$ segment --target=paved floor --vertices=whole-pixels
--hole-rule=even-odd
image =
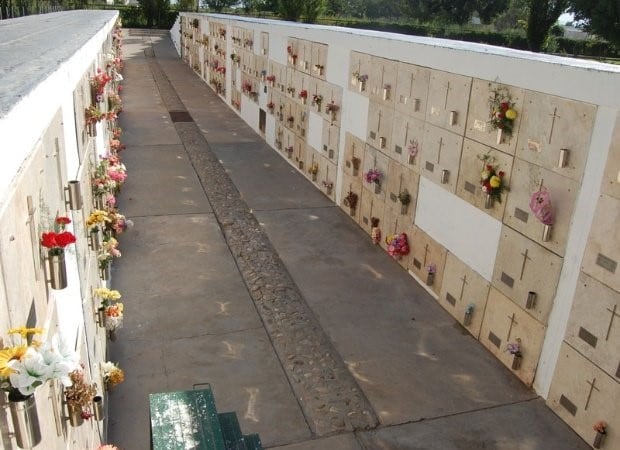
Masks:
[[[589,449],[585,443],[460,326],[386,253],[375,246],[357,225],[239,119],[177,56],[168,36],[126,33],[123,129],[123,140],[127,147],[122,156],[130,174],[118,206],[136,225],[120,238],[123,255],[113,268],[113,286],[123,292],[126,324],[110,347],[110,357],[126,370],[126,381],[111,393],[109,403],[109,441],[127,450],[149,449],[148,393],[189,389],[196,383],[211,383],[219,411],[237,411],[244,433],[259,432],[265,448],[309,450],[368,449]],[[188,110],[194,121],[172,123],[168,111]]]

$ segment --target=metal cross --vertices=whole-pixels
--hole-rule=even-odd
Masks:
[[[377,129],[377,133],[379,133],[380,129],[381,117],[382,115],[381,110],[379,110],[378,117]]]
[[[613,309],[607,308],[606,308],[611,314],[611,316],[606,336],[605,340],[607,341],[609,337],[610,333],[613,323],[615,317],[620,317],[620,314],[617,313],[617,305],[618,304],[614,305]]]
[[[464,274],[462,279],[461,277],[462,285],[460,293],[459,300],[462,300],[462,298],[464,291],[465,285],[469,284],[467,282],[466,274],[465,276]]]
[[[557,107],[554,107],[554,112],[549,116],[552,116],[552,120],[551,129],[550,131],[548,143],[550,144],[551,143],[552,135],[554,127],[555,119],[557,118],[561,118],[561,116],[559,116],[556,114],[557,110]]]
[[[39,278],[39,271],[37,268],[37,261],[38,245],[34,245],[38,243],[37,235],[35,227],[35,223],[34,216],[36,211],[36,207],[34,205],[32,196],[28,195],[27,199],[28,219],[26,223],[29,227],[33,249],[32,250],[32,254],[34,270],[36,280],[40,279]]]
[[[515,320],[515,312],[514,314],[513,312],[511,316],[506,316],[510,319],[510,323],[508,332],[507,337],[507,341],[511,340],[510,339],[511,334],[513,326],[514,325],[519,323]]]
[[[424,254],[423,266],[426,266],[427,256],[429,249],[429,245],[425,243]]]
[[[408,138],[408,130],[409,126],[407,121],[405,129],[405,138],[404,142],[405,144],[403,145],[407,146]]]
[[[444,108],[442,109],[446,110],[447,108],[447,104],[449,92],[451,88],[450,86],[450,82],[448,80],[446,88],[446,94],[444,104]]]
[[[437,158],[437,162],[435,162],[439,165],[440,164],[440,160],[442,148],[444,144],[443,142],[443,138],[441,137],[440,136],[439,145]]]
[[[412,97],[413,95],[413,91],[414,75],[415,74],[411,73],[410,82],[410,89],[409,96]]]
[[[594,390],[599,391],[599,390],[595,385],[596,379],[595,377],[590,381],[586,381],[586,383],[590,385],[590,387],[586,402],[584,409],[585,410],[587,410],[591,399],[592,394]]]
[[[522,280],[527,260],[531,260],[531,259],[528,255],[528,249],[526,249],[524,253],[521,253],[521,255],[525,257],[524,258],[522,265],[520,276],[520,280]]]

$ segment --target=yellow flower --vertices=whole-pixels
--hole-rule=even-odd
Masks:
[[[517,112],[513,109],[508,109],[505,113],[505,117],[510,120],[512,120],[516,119],[517,116]]]
[[[112,290],[105,288],[97,288],[94,292],[95,295],[103,299],[108,300],[115,301],[120,299],[121,295],[119,291],[117,290]]]
[[[8,368],[8,363],[13,360],[20,360],[26,352],[29,346],[23,345],[19,346],[11,347],[0,350],[0,377],[8,377],[13,371],[9,366]]]
[[[501,185],[501,178],[495,175],[491,177],[489,181],[491,187],[494,188],[499,188]]]
[[[491,174],[489,171],[485,170],[481,172],[481,179],[484,181],[488,180]]]
[[[22,326],[20,327],[13,328],[9,330],[8,329],[8,334],[20,334],[23,339],[26,339],[29,334],[41,334],[43,333],[43,329],[39,328],[29,328]]]

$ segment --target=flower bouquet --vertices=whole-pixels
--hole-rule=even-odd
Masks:
[[[72,383],[71,386],[65,388],[65,397],[69,413],[69,419],[72,426],[78,426],[82,424],[84,419],[88,420],[93,416],[91,409],[92,401],[96,394],[96,385],[86,382],[84,378],[84,373],[82,369],[77,369],[68,374]]]
[[[124,374],[123,370],[119,368],[117,364],[108,361],[101,364],[101,368],[103,372],[103,378],[107,390],[111,389],[124,381]]]
[[[516,338],[516,341],[507,344],[506,351],[513,355],[513,360],[511,366],[513,370],[517,370],[520,368],[522,357],[521,340]]]
[[[364,173],[365,181],[370,184],[374,183],[375,185],[375,193],[380,193],[381,189],[381,184],[382,172],[375,168],[369,170],[365,175]]]
[[[389,255],[396,259],[401,259],[401,257],[409,254],[410,250],[406,233],[401,233],[399,234],[389,235],[386,237],[387,251]]]
[[[54,224],[54,231],[48,232],[43,232],[40,242],[41,246],[48,249],[48,259],[47,257],[51,288],[59,290],[66,288],[67,282],[65,256],[65,247],[76,242],[76,238],[73,233],[65,230],[65,226],[71,222],[69,218],[65,217],[56,217]]]
[[[510,135],[512,134],[514,126],[514,122],[517,117],[517,113],[514,108],[514,104],[511,99],[508,89],[504,87],[501,87],[492,91],[492,95],[489,99],[490,118],[489,122],[492,128],[498,131],[497,143],[500,144],[503,139],[503,133]]]
[[[349,191],[345,197],[344,196],[343,203],[344,205],[349,207],[353,216],[354,213],[357,206],[358,200],[358,195],[352,191]]]
[[[405,214],[407,213],[408,205],[410,204],[411,200],[411,196],[406,188],[405,190],[400,191],[397,198],[401,204],[401,214]]]

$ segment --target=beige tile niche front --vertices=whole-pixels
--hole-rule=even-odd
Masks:
[[[424,120],[426,116],[426,110],[431,71],[427,68],[406,63],[398,62],[398,81],[395,92],[394,101],[395,108],[399,113],[411,116],[419,120]]]
[[[513,162],[514,158],[510,155],[475,141],[465,138],[463,148],[456,193],[459,197],[490,215],[496,219],[501,221],[503,217],[507,199],[510,194],[511,174]],[[481,174],[487,164],[494,166],[497,172],[503,171],[502,183],[504,189],[501,195],[501,201],[494,199],[490,207],[485,208],[486,194],[482,191],[481,180]]]
[[[426,116],[426,121],[444,129],[464,136],[472,79],[468,77],[449,73],[437,70],[432,70],[430,78]]]
[[[510,369],[527,385],[531,385],[534,378],[546,328],[539,322],[530,316],[494,287],[491,287],[481,328],[479,340],[504,364]],[[520,342],[522,357],[520,368],[513,370],[512,365],[514,356],[507,351],[508,344]]]
[[[609,376],[568,344],[564,342],[561,348],[547,401],[547,405],[588,443],[593,444],[596,433],[593,429],[593,425],[599,421],[605,421],[607,425],[607,434],[602,449],[620,449],[620,410],[618,406],[620,402],[620,384]]]
[[[593,105],[554,96],[526,90],[518,137],[516,156],[520,158],[559,174],[577,181],[581,180],[590,148],[590,142],[596,109]],[[568,153],[566,166],[561,168],[558,164],[561,149],[566,149]]]
[[[393,159],[408,167],[418,173],[420,172],[419,155],[415,156],[411,154],[410,148],[412,147],[419,150],[423,144],[425,124],[422,120],[397,112],[394,116],[391,143],[391,147],[387,153]]]
[[[567,239],[577,195],[579,191],[579,184],[572,179],[561,176],[554,172],[515,157],[510,183],[510,192],[507,199],[503,222],[562,257],[565,251]],[[544,225],[534,216],[529,207],[532,194],[538,191],[541,185],[549,191],[555,219],[551,232],[550,241],[543,241]]]
[[[463,137],[436,126],[426,124],[423,143],[417,157],[420,165],[420,174],[442,187],[450,192],[455,193],[459,174],[459,167],[463,142]],[[448,171],[447,182],[442,183],[443,171]]]
[[[513,301],[515,305],[542,323],[546,325],[552,307],[563,262],[563,259],[507,226],[503,225],[496,259],[492,282],[493,286]],[[534,292],[536,296],[532,305],[528,309],[528,296],[529,292]]]
[[[616,291],[620,291],[620,269],[618,265],[620,258],[620,229],[618,225],[620,216],[620,200],[602,194],[599,198],[582,263],[582,270],[594,278],[602,282]]]
[[[412,234],[409,239],[410,252],[407,268],[424,282],[428,281],[428,273],[427,268],[433,263],[436,267],[436,272],[432,284],[426,286],[438,296],[441,289],[447,250],[421,229],[414,225]]]
[[[439,300],[440,304],[460,323],[475,337],[478,338],[484,315],[490,287],[490,283],[451,253],[447,253],[446,262]],[[465,312],[469,305],[473,305],[470,322],[467,326],[464,324]]]
[[[509,154],[514,155],[516,149],[518,132],[523,108],[524,90],[513,86],[508,86],[493,82],[477,79],[473,79],[472,88],[467,122],[466,137],[487,146],[496,148],[501,151]],[[490,100],[494,98],[494,91],[499,89],[506,89],[510,96],[510,99],[513,104],[513,108],[517,113],[517,117],[514,122],[512,134],[505,132],[500,133],[502,137],[498,139],[498,130],[493,128],[490,123],[492,112]]]
[[[620,114],[618,114],[616,120],[606,165],[602,185],[602,192],[617,199],[620,199]]]
[[[579,278],[565,337],[566,342],[616,380],[620,381],[620,327],[620,292],[614,290],[582,272]]]

